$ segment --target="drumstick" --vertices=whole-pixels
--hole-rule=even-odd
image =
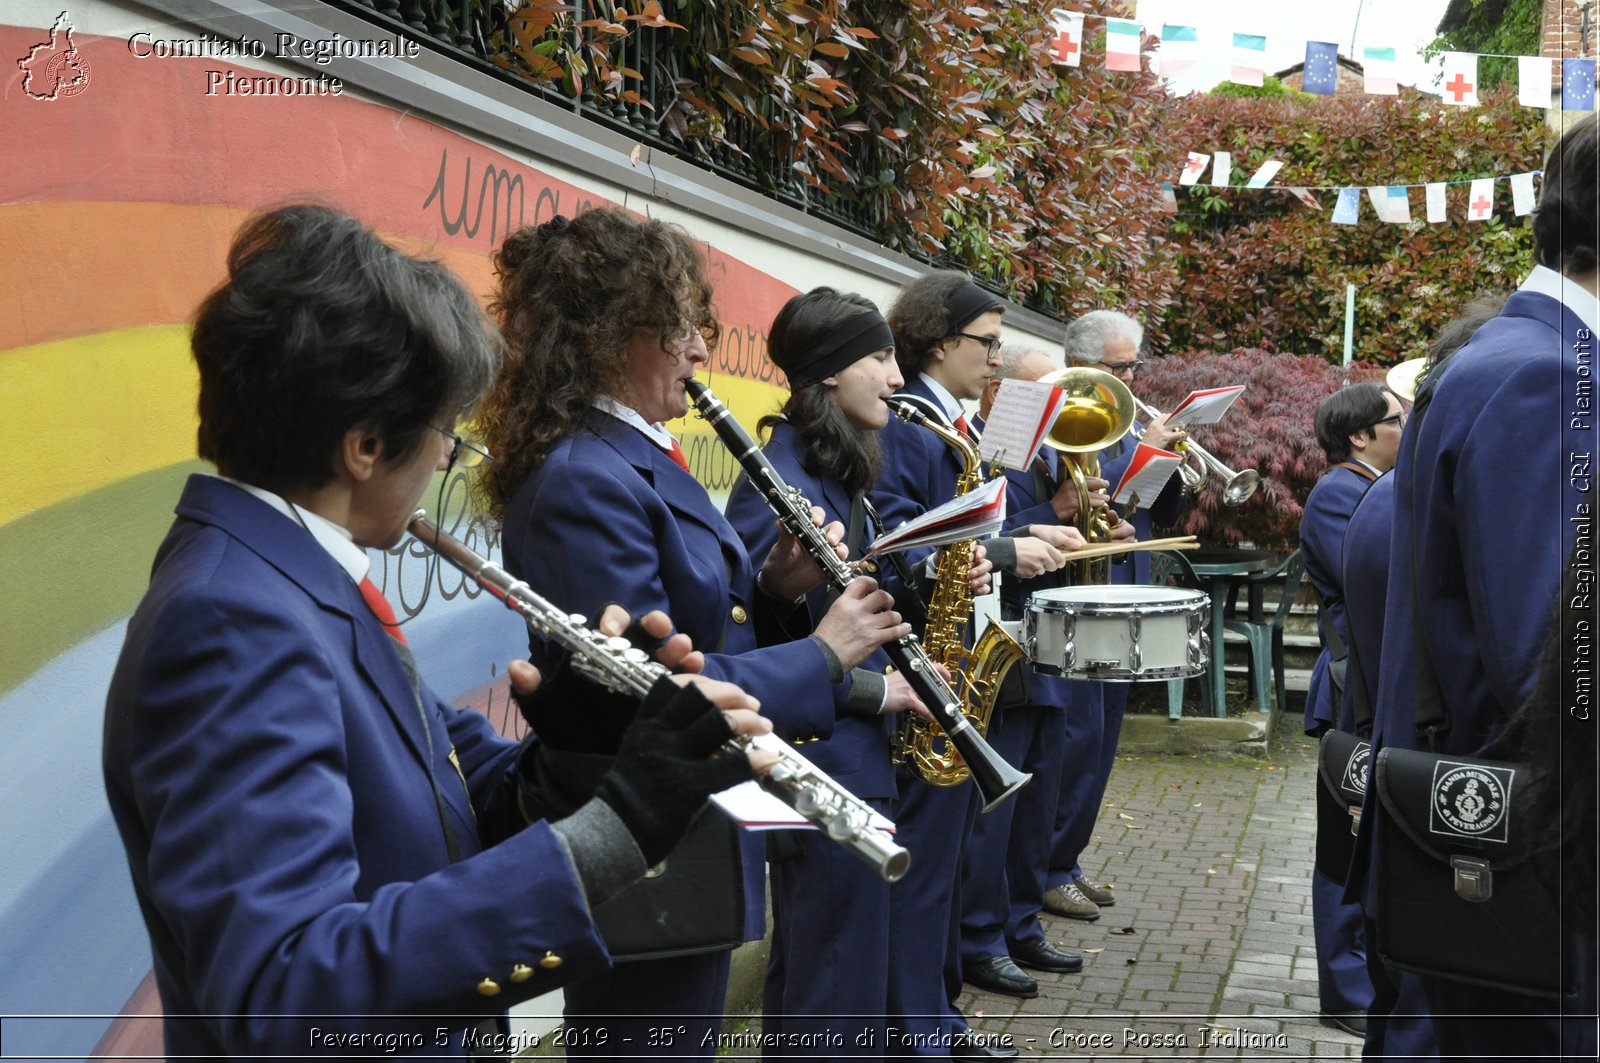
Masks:
[[[1066,556],[1069,561],[1094,558],[1144,550],[1194,550],[1200,547],[1194,535],[1140,541],[1090,545],[1068,553]]]

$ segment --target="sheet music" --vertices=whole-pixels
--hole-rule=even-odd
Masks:
[[[819,829],[781,800],[764,790],[755,781],[751,780],[712,795],[710,800],[744,830]],[[785,755],[798,763],[805,769],[825,779],[832,779],[795,750],[790,749]],[[873,810],[869,822],[871,826],[892,833],[896,830],[895,823]],[[759,735],[752,738],[752,745],[758,748],[774,749],[773,735]]]
[[[1245,389],[1243,385],[1199,390],[1194,391],[1175,407],[1166,422],[1170,426],[1183,426],[1213,424],[1218,422]]]
[[[1137,447],[1122,478],[1116,486],[1112,495],[1112,502],[1124,505],[1137,495],[1137,508],[1145,509],[1151,506],[1184,460],[1182,455],[1141,442]]]
[[[1016,470],[1026,469],[1048,428],[1053,422],[1063,398],[1062,389],[1051,384],[1007,378],[1002,382],[985,423],[979,450],[980,456],[986,463],[995,462]]]
[[[938,546],[971,538],[984,538],[998,531],[1005,515],[1005,479],[1000,477],[927,512],[880,537],[871,544],[867,553],[869,557],[885,552],[896,552],[926,546]]]

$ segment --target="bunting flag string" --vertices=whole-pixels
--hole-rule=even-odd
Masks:
[[[1208,154],[1191,151],[1177,183],[1181,186],[1196,186],[1209,165],[1214,173],[1209,187],[1251,192],[1286,192],[1310,208],[1320,210],[1324,204],[1312,193],[1331,191],[1338,193],[1331,218],[1334,223],[1354,225],[1359,221],[1362,190],[1378,220],[1405,225],[1413,220],[1410,199],[1411,189],[1424,188],[1427,222],[1435,224],[1447,221],[1445,191],[1450,185],[1469,185],[1465,218],[1470,221],[1487,220],[1493,213],[1495,188],[1502,179],[1508,182],[1512,193],[1514,215],[1523,216],[1533,212],[1535,202],[1534,177],[1543,173],[1538,170],[1499,176],[1361,186],[1337,185],[1272,186],[1271,182],[1284,163],[1271,158],[1262,163],[1244,186],[1231,185],[1231,153],[1223,152]],[[1163,212],[1176,214],[1178,207],[1173,183],[1161,182]]]
[[[1517,59],[1518,102],[1530,108],[1588,111],[1595,109],[1596,57],[1561,58],[1494,53],[1444,52],[1439,97],[1447,105],[1465,107],[1479,106],[1479,59],[1486,58]],[[1071,67],[1081,66],[1085,44],[1085,19],[1101,19],[1106,33],[1104,61],[1107,70],[1138,73],[1143,69],[1142,31],[1156,37],[1160,76],[1170,79],[1195,77],[1205,51],[1195,26],[1164,23],[1159,34],[1135,20],[1057,8],[1051,13],[1056,34],[1053,44],[1054,62]],[[1266,36],[1235,31],[1227,45],[1229,64],[1228,82],[1259,87],[1265,79]],[[1337,43],[1307,40],[1301,86],[1306,93],[1334,95],[1338,92],[1339,60]],[[1367,45],[1360,50],[1366,95],[1398,95],[1396,48]],[[1554,95],[1559,73],[1560,94]]]

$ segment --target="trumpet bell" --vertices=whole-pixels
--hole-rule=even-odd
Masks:
[[[1223,498],[1225,505],[1232,507],[1241,505],[1255,493],[1259,485],[1260,474],[1255,469],[1246,469],[1237,473],[1228,480],[1223,491]]]
[[[1055,371],[1040,378],[1039,382],[1061,387],[1066,394],[1062,407],[1043,442],[1053,449],[1068,453],[1088,453],[1101,450],[1123,437],[1131,428],[1135,414],[1135,401],[1130,389],[1115,376],[1102,370],[1083,367]]]

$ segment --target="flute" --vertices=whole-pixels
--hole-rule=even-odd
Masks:
[[[793,535],[821,569],[832,587],[841,592],[861,574],[859,564],[841,560],[821,529],[811,519],[811,504],[798,489],[787,484],[752,438],[703,382],[692,378],[685,382],[688,396],[738,462],[781,523]],[[962,711],[960,699],[951,691],[914,635],[907,635],[882,647],[966,762],[988,812],[1006,801],[1033,777],[1007,764],[991,747]]]
[[[412,535],[522,617],[532,632],[567,649],[574,669],[608,690],[641,699],[669,670],[625,638],[605,635],[589,628],[581,615],[566,613],[500,567],[441,530],[419,509],[407,525]],[[758,784],[878,872],[885,881],[897,882],[908,870],[911,856],[888,832],[872,825],[873,810],[774,734],[759,738],[757,747],[777,753],[779,760],[767,772],[756,777]],[[742,755],[754,740],[747,735],[729,739],[728,746]]]

